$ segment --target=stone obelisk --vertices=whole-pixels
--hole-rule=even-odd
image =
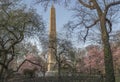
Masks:
[[[53,4],[50,11],[50,21],[49,34],[49,44],[48,57],[48,69],[47,74],[50,75],[54,75],[56,70],[55,68],[56,66],[55,67],[56,61],[56,56],[57,50],[56,37],[56,17],[55,8]]]

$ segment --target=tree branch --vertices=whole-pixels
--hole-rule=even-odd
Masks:
[[[85,36],[83,36],[83,38],[84,42],[85,42],[89,32],[89,29],[96,25],[100,20],[98,19],[94,21],[93,24],[92,24],[88,26],[84,23],[83,23],[85,27],[87,30]]]
[[[3,45],[5,45],[10,41],[14,41],[14,39],[9,39],[5,41]]]
[[[4,63],[0,62],[0,66],[1,64],[5,69],[9,69],[8,68]]]
[[[106,20],[109,26],[109,32],[108,32],[109,34],[112,30],[112,24],[110,20],[106,18]]]
[[[99,21],[99,19],[98,19],[94,21],[94,23],[88,26],[86,26],[86,28],[90,28],[97,24]]]
[[[8,60],[7,65],[8,66],[10,62],[14,59],[15,55],[15,50],[13,45],[11,49],[13,49],[11,51],[11,55],[12,57]]]
[[[8,50],[10,50],[12,47],[13,46],[17,44],[22,41],[24,37],[21,37],[20,39],[14,42],[9,46]]]
[[[116,2],[112,2],[108,4],[105,8],[104,13],[105,11],[105,15],[107,15],[107,13],[110,7],[115,6],[120,4],[120,1],[114,1]]]
[[[96,8],[92,5],[89,5],[84,2],[82,1],[84,0],[79,0],[80,3],[84,6],[91,9],[95,9]],[[90,3],[91,3],[91,2],[90,1]]]
[[[6,30],[12,34],[16,39],[18,39],[17,35],[12,31],[11,31],[5,26],[4,26]]]
[[[86,34],[83,38],[84,42],[85,42],[87,37],[89,33],[89,28],[87,28]]]
[[[29,62],[42,68],[43,66],[39,64],[32,62],[31,60],[25,59],[19,66],[16,71],[13,72],[18,72],[22,65],[27,61]]]

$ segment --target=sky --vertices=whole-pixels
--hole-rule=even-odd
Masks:
[[[65,24],[69,21],[73,19],[73,12],[68,9],[63,7],[62,5],[58,5],[54,4],[56,11],[56,24],[57,32],[61,33],[62,32],[64,31],[63,26]],[[39,4],[33,4],[33,1],[35,0],[23,0],[23,2],[27,4],[28,7],[34,7],[36,10],[38,14],[43,16],[43,19],[46,23],[47,27],[47,31],[49,31],[49,22],[50,18],[49,20],[50,14],[50,7],[51,7],[50,5],[46,11],[44,11],[44,8]],[[120,28],[118,27],[120,24],[114,24],[113,26],[113,30],[118,30],[119,29],[120,31]],[[83,45],[77,42],[74,44],[79,47],[80,46],[84,46],[84,43]],[[114,27],[117,27],[117,29],[114,29]]]
[[[56,10],[56,25],[57,33],[64,33],[64,27],[63,29],[64,24],[65,24],[72,19],[73,19],[73,16],[72,11],[71,11],[67,8],[63,7],[62,5],[58,5],[54,4],[54,6]],[[34,4],[33,1],[35,0],[23,0],[23,3],[27,4],[27,5],[29,8],[32,7],[36,9],[36,11],[38,14],[43,16],[43,20],[44,20],[47,26],[47,31],[49,31],[49,24],[50,20],[49,22],[50,18],[50,9],[52,5],[52,3],[45,12],[44,7],[39,4]],[[37,42],[32,40],[33,43],[34,41],[34,44],[40,44]],[[78,45],[77,43],[76,45]],[[40,50],[40,47],[39,48]]]
[[[56,10],[56,23],[57,31],[61,31],[64,29],[62,28],[64,24],[65,24],[70,20],[72,19],[72,11],[68,10],[69,9],[62,7],[64,6],[56,5],[54,3],[54,6]],[[27,4],[28,7],[34,7],[39,15],[42,15],[45,22],[46,22],[48,29],[49,27],[49,23],[50,11],[50,7],[51,7],[50,5],[46,11],[44,10],[44,6],[43,8],[40,4],[34,4],[33,1],[35,0],[23,0],[23,2]]]

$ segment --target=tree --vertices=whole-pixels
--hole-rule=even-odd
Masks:
[[[120,42],[120,30],[117,31],[112,33],[111,36],[110,40],[112,41],[110,42],[116,46],[120,46],[119,44]]]
[[[35,3],[39,4],[37,3],[39,3],[44,7],[45,11],[48,7],[49,6],[54,3],[57,4],[58,4],[61,5],[59,4],[66,6],[64,7],[68,6],[68,4],[72,1],[70,0],[61,0],[63,1],[55,0],[43,0],[45,1],[41,0],[35,0]]]
[[[73,67],[72,68],[74,61],[75,57],[74,53],[75,54],[71,41],[64,39],[58,39],[57,42],[58,46],[57,44],[57,50],[56,59],[58,66],[58,75],[60,76],[62,71],[61,70],[63,67],[62,68],[63,64],[67,63],[67,60],[71,61],[71,64],[69,65],[72,65],[71,68],[68,69],[72,69]]]
[[[33,9],[28,9],[23,6],[19,7],[18,1],[16,0],[15,2],[11,0],[0,0],[0,17],[1,15],[0,22],[0,76],[1,78],[5,76],[9,70],[9,65],[11,61],[15,58],[16,52],[15,54],[16,45],[20,43],[26,36],[30,34],[34,34],[37,29],[38,32],[38,30],[42,32],[44,28],[44,25],[42,19],[39,15],[37,15]]]
[[[97,72],[102,71],[100,72],[104,74],[105,70],[104,72],[104,57],[103,48],[102,48],[98,45],[89,45],[86,47],[87,55],[83,57],[84,63],[83,61],[84,65],[84,70],[90,69],[86,72],[95,73],[99,73]],[[113,56],[113,60],[114,68],[116,74],[119,74],[119,71],[120,67],[119,69],[120,63],[119,65],[120,59],[119,61],[120,56],[119,51],[120,53],[120,46],[116,45],[115,43],[111,43],[111,48]]]
[[[113,60],[115,72],[116,74],[119,73],[119,68],[120,70],[119,66],[120,66],[119,64],[120,60],[119,61],[120,56],[119,58],[120,54],[119,55],[120,48],[120,44],[119,46],[120,41],[120,37],[118,36],[120,36],[120,32],[118,31],[114,33],[111,35],[111,47],[113,55]]]
[[[85,69],[90,69],[87,71],[91,74],[92,73],[96,73],[97,74],[100,70],[102,74],[103,73],[104,75],[104,57],[103,50],[99,47],[101,46],[94,45],[90,45],[86,47],[87,51],[87,56],[84,57]]]
[[[47,47],[53,50],[54,50],[54,54],[53,54],[55,58],[56,63],[54,67],[53,68],[53,69],[58,71],[58,76],[60,77],[62,73],[61,74],[62,71],[61,70],[63,66],[64,63],[68,63],[67,62],[66,60],[70,60],[70,61],[74,60],[74,51],[71,41],[68,40],[63,37],[61,38],[58,34],[57,42],[56,40],[57,47],[56,48],[53,46],[51,46]],[[48,45],[48,41],[46,41],[47,43]],[[53,42],[55,41],[50,41]],[[70,67],[69,69],[71,69]]]
[[[98,26],[100,29],[102,42],[104,50],[104,54],[105,66],[106,78],[106,82],[115,82],[115,79],[113,65],[113,60],[110,46],[109,41],[109,34],[112,30],[112,23],[113,17],[119,12],[115,13],[117,11],[119,11],[119,7],[120,1],[118,0],[113,0],[109,1],[103,0],[77,0],[79,1],[79,5],[77,9],[76,8],[77,12],[77,17],[79,20],[78,24],[77,24],[73,27],[77,28],[75,27],[85,27],[87,31],[84,38],[85,41],[88,34],[90,28],[95,27],[98,23]],[[45,1],[42,2],[50,3],[49,2],[49,0]],[[52,1],[56,2],[59,0],[54,0]],[[68,1],[65,0],[61,0],[66,2]],[[43,1],[41,0],[37,0],[41,2]]]
[[[17,71],[21,73],[24,74],[25,70],[27,71],[27,70],[30,70],[28,72],[30,71],[30,72],[37,72],[37,74],[41,72],[44,76],[46,71],[46,65],[47,65],[46,61],[39,56],[32,53],[28,53],[25,58],[25,60],[19,64],[19,67],[17,68]],[[35,70],[34,69],[35,69]],[[34,70],[34,71],[33,70]]]
[[[104,0],[100,1],[102,0],[87,0],[89,1],[78,0],[81,5],[78,6],[75,10],[77,11],[77,15],[79,19],[79,21],[76,25],[76,27],[78,27],[82,25],[82,26],[86,28],[87,31],[85,35],[84,40],[86,40],[86,38],[89,32],[90,28],[95,27],[97,27],[97,24],[99,28],[100,26],[101,37],[104,50],[104,54],[105,68],[106,82],[115,82],[115,79],[113,65],[113,61],[112,54],[109,41],[109,34],[112,30],[112,22],[114,14],[113,12],[116,12],[116,9],[119,9],[115,6],[119,4],[120,4],[120,1],[116,0],[109,1],[109,2]]]
[[[81,6],[77,8],[79,8],[79,12],[83,12],[82,13],[81,22],[79,22],[79,24],[82,23],[83,25],[87,30],[87,34],[85,36],[85,40],[86,38],[86,37],[88,34],[90,28],[95,26],[96,24],[100,24],[99,25],[101,32],[101,37],[103,45],[104,51],[104,56],[105,66],[106,78],[106,82],[115,82],[115,79],[113,65],[113,61],[112,54],[109,41],[109,34],[112,30],[112,23],[110,19],[114,14],[110,14],[113,12],[115,12],[116,5],[120,4],[120,1],[116,0],[109,1],[109,2],[104,0],[100,1],[102,0],[87,0],[89,1],[78,0],[81,5]],[[90,21],[92,22],[88,23],[88,21],[91,19],[89,18],[94,19]],[[92,16],[96,15],[95,16],[95,17]],[[85,17],[86,15],[87,17],[87,18]],[[79,16],[80,15],[81,15],[80,13]]]
[[[22,41],[21,43],[17,44],[15,48],[16,48],[15,51],[16,53],[17,51],[16,55],[18,58],[21,57],[25,56],[26,55],[28,54],[26,53],[35,53],[33,54],[38,55],[39,51],[39,48],[38,50],[37,45],[34,45],[34,44],[30,42],[26,42]]]

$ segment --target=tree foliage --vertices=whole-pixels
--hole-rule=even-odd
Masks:
[[[101,46],[95,45],[90,45],[86,47],[87,54],[85,55],[87,56],[83,56],[83,59],[82,57],[84,65],[83,66],[84,70],[79,71],[82,72],[93,73],[97,74],[99,71],[102,71],[100,72],[104,74],[105,72],[104,66],[105,68],[104,63],[104,55],[103,48],[99,47]],[[120,46],[118,46],[116,45],[111,43],[111,47],[113,55],[113,61],[115,73],[118,74],[120,73],[119,71],[120,67],[119,69],[119,65],[120,59],[119,61],[120,56],[119,52],[120,50]],[[78,69],[80,69],[79,67]]]
[[[20,43],[24,38],[30,34],[34,35],[34,34],[39,32],[39,34],[43,32],[41,31],[44,31],[44,24],[41,17],[32,9],[28,9],[24,6],[19,6],[19,4],[17,4],[21,2],[18,2],[20,0],[16,0],[15,2],[12,0],[0,0],[0,17],[1,15],[0,22],[0,73],[1,77],[5,75],[9,68],[10,67],[8,67],[10,63],[14,58],[16,54],[15,55],[15,51],[16,45]]]

